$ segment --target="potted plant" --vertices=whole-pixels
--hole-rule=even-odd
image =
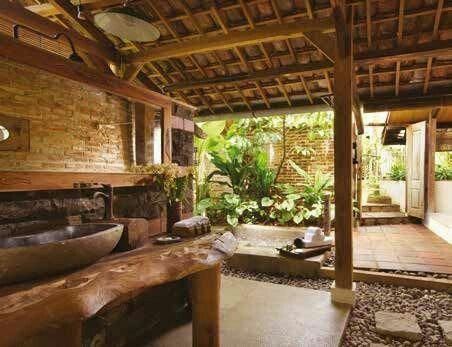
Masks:
[[[182,219],[183,204],[182,204],[184,197],[192,176],[192,167],[180,167],[179,165],[172,163],[166,163],[164,164],[156,164],[136,167],[134,171],[140,173],[145,173],[151,175],[153,181],[162,191],[165,195],[167,200],[167,232],[170,233],[172,229],[173,224]]]

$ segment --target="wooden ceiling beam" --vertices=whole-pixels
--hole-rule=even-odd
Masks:
[[[403,29],[405,10],[405,0],[399,0],[398,22],[397,39],[397,43],[399,47],[400,47],[403,40]],[[396,66],[395,87],[395,95],[397,96],[399,95],[400,75],[401,61],[397,59]]]
[[[252,82],[267,79],[274,79],[295,74],[297,75],[301,73],[320,73],[324,70],[330,70],[334,67],[332,63],[326,61],[324,62],[320,62],[308,64],[297,64],[259,71],[254,72],[250,72],[246,74],[221,77],[210,78],[198,81],[194,81],[182,82],[167,86],[167,91],[172,91],[196,88],[209,87],[227,84],[235,84],[238,82]]]
[[[84,13],[86,19],[82,20],[78,18],[77,10],[72,4],[69,0],[48,0],[49,4],[50,3],[59,10],[59,12],[65,16],[77,30],[89,35],[90,37],[99,42],[104,46],[114,48],[113,43],[106,37],[104,33],[93,24],[91,15],[87,13]]]
[[[0,56],[9,60],[49,72],[58,76],[88,85],[124,98],[128,98],[155,106],[165,106],[174,102],[190,109],[197,109],[195,107],[153,91],[133,85],[121,79],[89,68],[83,64],[73,62],[62,57],[10,38],[6,36],[0,35]]]
[[[356,64],[372,64],[377,61],[382,62],[393,62],[399,60],[403,60],[418,59],[424,57],[438,56],[445,55],[450,55],[450,51],[452,46],[452,39],[447,40],[438,40],[407,47],[399,47],[391,49],[368,52],[355,55],[354,60]]]
[[[328,37],[326,34],[317,31],[313,32],[305,33],[304,36],[307,40],[321,52],[332,62],[334,62],[336,53],[334,45],[331,45],[331,42],[332,38]]]
[[[95,55],[115,64],[119,61],[118,56],[114,50],[99,43],[84,37],[73,30],[69,30],[62,26],[23,8],[22,6],[6,1],[0,1],[0,17],[15,24],[18,24],[29,27],[46,35],[53,36],[59,33],[63,33],[69,37],[73,42],[77,50],[81,50],[91,55]]]
[[[223,90],[223,94],[231,95],[228,102],[233,106],[243,103],[243,99],[236,89]],[[289,97],[293,98],[292,102],[294,106],[301,100],[307,99],[307,96],[303,89],[298,91],[289,93]],[[311,91],[311,95],[316,102],[323,97],[331,95],[329,94],[327,89],[318,89],[314,91]],[[273,96],[268,100],[272,103],[272,108],[278,105],[282,105],[286,99],[281,92],[278,96]],[[376,85],[377,90],[386,90],[386,94],[381,94],[378,96],[384,98],[389,98],[393,96],[388,95],[390,85],[392,83],[389,82]],[[413,90],[420,91],[422,86],[422,82],[417,83],[417,87],[412,90],[407,90],[404,96],[410,98],[414,95],[418,95],[420,93],[412,94]],[[256,96],[254,97],[248,97],[247,100],[252,103],[258,104],[263,102],[262,98]],[[252,86],[239,88],[241,92],[252,91],[257,91],[257,87],[253,85]],[[446,90],[443,83],[443,87],[441,90],[437,89],[436,95],[449,93],[446,87]],[[222,106],[222,102],[212,102],[211,106],[216,109]],[[357,89],[364,95],[364,93],[368,88],[368,86],[364,85]],[[185,95],[189,98],[196,98],[196,95],[193,91]],[[215,92],[203,91],[205,95],[212,95],[216,94]],[[277,86],[263,85],[263,89],[270,88],[274,88]],[[362,105],[362,102],[357,103],[355,102],[355,109],[359,109],[356,106]],[[403,85],[403,87],[412,87],[410,83]],[[196,106],[201,109],[205,106],[201,104]],[[448,84],[450,87],[451,80],[445,80]],[[372,99],[366,98],[365,101],[373,101]],[[374,101],[379,101],[376,98]]]
[[[380,98],[372,100],[363,101],[364,108],[364,112],[377,112],[386,111],[407,110],[420,108],[437,107],[447,107],[452,106],[452,94],[444,94],[442,95],[433,95],[421,96],[423,95],[416,96],[406,97],[408,96],[389,98]]]
[[[293,23],[277,24],[270,25],[263,27],[257,27],[253,30],[232,32],[215,38],[209,37],[201,37],[197,39],[148,49],[140,53],[129,56],[129,63],[139,63],[189,55],[196,53],[200,53],[249,45],[261,42],[266,42],[302,36],[304,32],[317,31],[329,31],[334,27],[330,18],[325,19],[307,20],[301,20]]]
[[[441,19],[442,9],[444,5],[444,0],[438,0],[437,6],[437,10],[435,14],[435,18],[433,28],[432,38],[433,40],[437,40],[438,39],[438,35],[439,27]],[[429,57],[427,63],[427,68],[425,76],[425,81],[423,90],[423,94],[427,94],[429,86],[429,83],[431,75],[431,69],[433,61],[433,57]]]

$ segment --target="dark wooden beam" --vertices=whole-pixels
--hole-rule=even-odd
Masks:
[[[155,106],[163,107],[175,102],[191,109],[197,108],[153,91],[133,85],[121,79],[89,68],[83,64],[76,63],[68,60],[62,57],[48,52],[5,36],[0,35],[0,56],[15,62],[43,70],[56,75],[62,77],[85,84],[116,95]]]
[[[48,0],[48,2],[52,4],[66,17],[67,17],[73,26],[75,28],[79,31],[83,32],[87,34],[100,43],[104,46],[114,49],[114,45],[105,35],[105,34],[92,23],[92,16],[88,13],[84,13],[86,19],[82,20],[78,18],[78,14],[76,9],[69,0]]]
[[[356,64],[372,64],[376,62],[392,62],[400,60],[418,59],[424,57],[447,55],[451,55],[452,39],[447,40],[438,40],[426,43],[415,45],[408,47],[399,47],[390,49],[367,52],[355,55],[354,59]]]
[[[144,51],[130,56],[128,60],[129,63],[142,63],[174,57],[185,56],[193,54],[231,48],[253,44],[299,37],[304,33],[313,31],[328,32],[333,29],[333,24],[330,18],[325,18],[321,19],[310,19],[300,20],[291,23],[277,24],[272,24],[245,31],[235,31],[219,36],[203,36],[187,41],[170,44],[148,49]]]
[[[59,33],[63,33],[70,37],[77,49],[81,50],[91,55],[95,55],[115,64],[119,61],[119,59],[116,53],[111,47],[107,47],[99,43],[84,37],[75,31],[67,29],[64,27],[32,12],[25,9],[19,5],[6,1],[0,1],[0,17],[15,24],[18,24],[29,27],[46,35],[53,36]]]
[[[335,244],[336,254],[335,271],[336,275],[334,288],[331,289],[332,300],[351,304],[353,300],[352,288],[353,282],[353,261],[352,244],[353,222],[353,190],[352,149],[353,136],[352,109],[353,90],[352,73],[353,60],[352,53],[351,15],[347,17],[345,0],[335,0],[333,6],[333,16],[335,21],[336,35],[336,57],[334,71],[335,76],[334,83],[334,108],[335,112],[334,123],[334,168],[336,216],[335,221]]]
[[[303,64],[297,64],[259,71],[245,74],[211,78],[197,81],[193,80],[170,85],[165,88],[169,91],[172,91],[197,88],[210,87],[218,85],[230,84],[234,84],[238,82],[242,82],[257,81],[265,79],[272,79],[288,75],[304,73],[322,72],[324,70],[333,68],[333,64],[329,62],[317,62],[319,63]]]
[[[378,112],[385,111],[406,110],[422,108],[441,107],[452,106],[452,94],[444,94],[442,95],[428,95],[410,96],[402,97],[380,98],[373,100],[369,100],[363,101],[364,108],[364,112]]]
[[[335,47],[331,43],[332,38],[328,36],[329,35],[316,31],[312,31],[314,32],[305,33],[304,35],[307,40],[314,46],[322,52],[325,56],[327,58],[332,62],[334,62],[336,53],[335,51]]]

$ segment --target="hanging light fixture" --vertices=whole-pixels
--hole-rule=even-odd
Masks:
[[[58,33],[52,36],[51,35],[47,35],[24,25],[17,24],[13,26],[13,38],[18,40],[19,36],[19,28],[24,28],[31,32],[51,40],[58,41],[61,36],[65,37],[68,42],[69,42],[72,52],[69,57],[70,60],[78,63],[82,63],[84,62],[82,58],[78,55],[76,51],[73,43],[71,39],[67,34],[63,33]]]
[[[122,8],[115,8],[99,13],[94,16],[94,21],[96,25],[108,33],[116,36],[125,41],[142,42],[152,42],[158,40],[160,33],[158,29],[152,24],[148,22],[146,18],[132,8],[128,6],[128,0],[124,0]]]

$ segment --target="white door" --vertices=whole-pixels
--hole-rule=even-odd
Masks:
[[[407,211],[408,215],[424,219],[424,201],[425,179],[425,160],[426,128],[426,122],[424,121],[419,123],[413,124],[407,127],[406,139],[407,159]]]

